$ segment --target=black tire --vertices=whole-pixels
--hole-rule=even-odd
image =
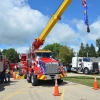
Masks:
[[[37,86],[38,84],[38,80],[36,75],[33,74],[35,73],[32,73],[31,78],[31,82],[33,86]]]
[[[62,84],[63,83],[63,79],[58,79],[57,82],[58,80],[58,84]]]
[[[89,74],[89,69],[87,68],[84,69],[84,74],[87,74],[85,75]]]
[[[27,75],[27,82],[30,83],[31,82],[31,78]]]

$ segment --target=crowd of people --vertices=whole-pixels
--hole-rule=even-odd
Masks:
[[[5,83],[11,82],[10,81],[10,67],[9,63],[5,63],[7,64],[3,65],[3,70],[4,71],[0,72],[0,84]]]

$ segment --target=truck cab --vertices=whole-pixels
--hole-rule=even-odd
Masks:
[[[99,73],[99,67],[97,62],[92,62],[91,58],[87,57],[73,57],[72,60],[72,66],[71,71],[79,72],[83,72],[84,74],[95,73]]]
[[[35,50],[35,52],[34,52],[30,54],[29,53],[28,64],[27,79],[27,81],[32,83],[32,85],[37,85],[39,82],[39,80],[53,80],[58,79],[58,82],[61,84],[63,82],[62,77],[66,76],[65,73],[65,72],[62,66],[60,66],[59,61],[56,60],[51,57],[52,52],[49,50],[45,50],[37,49],[39,50]]]

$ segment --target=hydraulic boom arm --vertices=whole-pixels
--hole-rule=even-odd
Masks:
[[[38,49],[42,44],[43,46],[43,43],[45,39],[51,30],[57,22],[57,21],[61,19],[61,16],[71,2],[73,0],[63,0],[62,4],[60,6],[56,12],[52,17],[49,22],[48,22],[46,26],[38,38],[36,38],[34,42],[32,44],[32,48],[33,50]]]

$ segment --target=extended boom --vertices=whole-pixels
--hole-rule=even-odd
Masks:
[[[42,32],[38,38],[36,38],[32,45],[32,48],[33,50],[38,49],[42,44],[43,46],[44,41],[46,37],[54,26],[57,22],[57,21],[61,19],[61,16],[71,2],[73,0],[63,0],[62,4],[60,6],[56,12],[52,17]]]

